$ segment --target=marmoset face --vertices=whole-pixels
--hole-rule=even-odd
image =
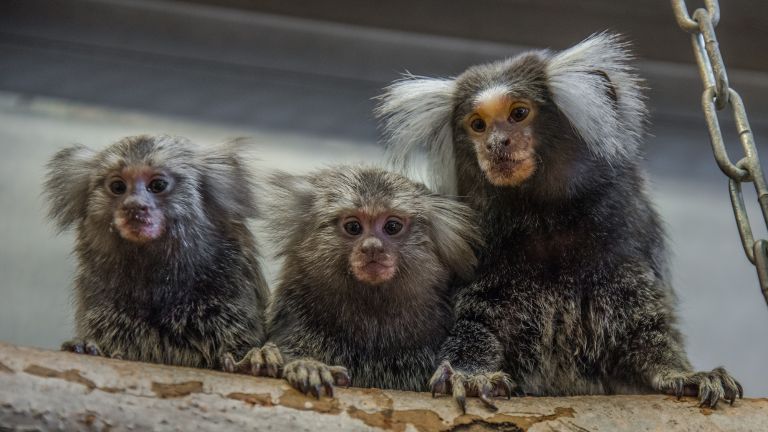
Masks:
[[[531,177],[537,170],[536,140],[533,126],[537,111],[537,105],[529,99],[513,96],[505,86],[494,86],[479,91],[472,99],[470,111],[463,116],[462,125],[471,141],[474,145],[480,167],[490,182],[497,186],[516,186]]]
[[[435,194],[422,184],[414,182],[404,176],[377,168],[344,165],[317,171],[300,177],[279,172],[271,178],[272,198],[267,207],[268,220],[281,256],[295,268],[286,277],[298,276],[310,286],[326,287],[332,290],[371,287],[385,289],[394,295],[416,295],[442,287],[453,276],[468,277],[477,263],[472,246],[480,242],[479,234],[474,222],[474,215],[467,206],[452,199]]]
[[[157,239],[165,233],[166,225],[166,216],[164,210],[165,202],[173,192],[175,182],[172,175],[165,170],[146,165],[129,165],[113,172],[108,175],[103,187],[111,196],[113,209],[113,219],[112,223],[121,237],[128,241],[141,244]]]
[[[87,227],[94,241],[100,242],[108,236],[120,241],[125,241],[138,245],[143,245],[163,239],[172,231],[178,235],[196,224],[207,223],[206,214],[200,210],[203,206],[201,192],[204,188],[199,171],[192,168],[198,164],[193,150],[184,142],[169,139],[140,136],[125,139],[108,147],[94,156],[89,163],[93,164],[94,169],[85,210]]]
[[[541,159],[540,138],[537,128],[541,127],[542,105],[546,99],[546,77],[543,64],[536,56],[523,57],[472,67],[456,79],[456,109],[454,120],[458,133],[464,137],[462,141],[472,143],[479,166],[489,182],[496,186],[517,186],[529,180],[540,168]]]
[[[402,213],[388,211],[384,209],[380,212],[370,212],[363,209],[359,209],[341,216],[339,224],[339,230],[350,246],[349,264],[352,274],[358,281],[372,285],[379,285],[389,281],[397,274],[400,256],[399,250],[407,239],[410,229],[410,217]]]

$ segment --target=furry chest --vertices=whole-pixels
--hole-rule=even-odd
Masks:
[[[428,380],[434,368],[435,353],[431,350],[418,352],[400,351],[393,351],[376,355],[365,355],[354,358],[346,358],[347,363],[339,362],[348,365],[353,385],[363,387],[373,387],[404,390],[419,391],[424,390]]]
[[[497,330],[507,350],[507,358],[512,359],[511,364],[520,364],[525,373],[537,373],[545,377],[563,375],[573,379],[577,377],[586,379],[597,376],[603,368],[602,361],[605,355],[611,348],[609,333],[605,326],[608,318],[588,295],[583,295],[581,287],[573,281],[560,279],[555,281],[533,277],[520,280],[509,294],[501,309],[508,319],[499,319]]]

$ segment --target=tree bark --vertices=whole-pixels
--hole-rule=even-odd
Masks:
[[[761,431],[768,430],[768,399],[740,399],[733,407],[722,404],[715,409],[699,408],[695,399],[660,395],[547,398],[529,397],[497,400],[498,412],[489,412],[476,398],[469,401],[467,415],[462,415],[450,397],[431,398],[430,394],[359,388],[337,389],[335,399],[306,397],[279,380],[244,376],[212,371],[124,361],[0,344],[0,430],[189,431],[225,430],[318,431],[479,431],[483,430],[524,431]]]

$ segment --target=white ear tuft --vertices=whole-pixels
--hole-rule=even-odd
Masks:
[[[630,63],[632,56],[628,50],[628,45],[618,36],[607,32],[593,35],[577,45],[551,57],[547,67],[548,82],[554,101],[595,155],[610,162],[623,160],[636,154],[643,129],[646,113],[641,82]]]
[[[378,97],[379,103],[375,111],[376,117],[381,118],[390,161],[399,170],[406,171],[410,168],[413,155],[421,145],[427,150],[432,187],[440,193],[454,195],[456,191],[456,179],[454,166],[453,137],[451,122],[453,111],[453,100],[456,82],[452,79],[437,79],[407,75],[386,88],[384,94]]]

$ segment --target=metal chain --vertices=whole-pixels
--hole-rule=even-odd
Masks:
[[[702,106],[706,120],[715,158],[720,168],[729,179],[729,191],[736,221],[744,250],[750,262],[756,266],[759,282],[763,295],[768,304],[768,239],[754,239],[742,192],[742,182],[752,182],[755,188],[764,221],[768,227],[768,187],[759,160],[753,136],[742,99],[734,89],[730,88],[725,66],[719,48],[715,30],[720,18],[719,4],[717,0],[704,0],[705,8],[700,8],[694,11],[692,18],[689,14],[685,0],[670,0],[678,24],[683,30],[691,34],[693,49],[705,90],[702,95]],[[730,105],[745,156],[734,164],[727,153],[716,112]]]

